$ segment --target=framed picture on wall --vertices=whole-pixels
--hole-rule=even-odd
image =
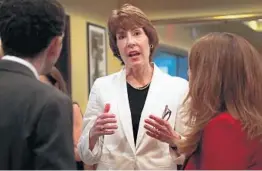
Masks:
[[[106,34],[106,30],[104,27],[96,25],[91,23],[87,23],[87,30],[88,53],[88,77],[89,93],[95,80],[100,77],[107,75],[107,57]]]

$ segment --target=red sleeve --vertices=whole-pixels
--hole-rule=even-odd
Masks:
[[[247,168],[247,159],[246,144],[245,135],[242,131],[240,122],[234,119],[230,115],[226,114],[226,115],[223,114],[210,121],[204,130],[203,135],[201,150],[201,154],[200,161],[201,165],[201,170],[208,170],[212,169],[219,170],[238,170]]]

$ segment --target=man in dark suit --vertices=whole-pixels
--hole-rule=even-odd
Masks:
[[[17,170],[50,169],[54,170],[63,169],[68,169],[72,170],[76,168],[74,159],[72,133],[72,104],[69,98],[50,86],[41,83],[38,79],[38,74],[47,74],[59,57],[62,46],[63,33],[65,28],[65,13],[63,7],[55,0],[5,0],[0,8],[0,32],[4,56],[0,62],[0,167],[1,170],[6,170],[13,169]]]

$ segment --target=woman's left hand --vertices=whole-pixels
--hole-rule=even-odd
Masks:
[[[162,119],[156,116],[150,114],[149,119],[145,119],[145,123],[144,127],[147,131],[145,133],[151,137],[161,141],[164,142],[168,143],[171,146],[175,146],[175,144],[176,140],[181,139],[180,135],[177,134],[171,126],[168,121]]]

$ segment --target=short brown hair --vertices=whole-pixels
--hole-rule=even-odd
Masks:
[[[185,101],[185,116],[190,118],[186,124],[189,129],[185,136],[185,141],[181,142],[180,147],[179,146],[180,152],[185,153],[189,155],[196,150],[199,145],[204,127],[208,124],[209,121],[221,113],[226,112],[241,121],[244,130],[247,134],[249,138],[260,138],[262,135],[262,104],[262,59],[258,51],[246,40],[244,38],[234,34],[228,33],[210,33],[199,40],[194,44],[190,52],[189,59],[190,76],[189,83],[190,89],[186,100]]]
[[[151,49],[150,54],[150,61],[152,61],[152,55],[159,43],[158,35],[157,34],[156,30],[149,19],[148,18],[140,9],[132,5],[128,4],[124,4],[119,10],[113,10],[111,16],[109,17],[108,24],[109,34],[109,41],[110,47],[113,52],[114,56],[116,56],[119,60],[123,62],[120,56],[119,51],[117,45],[116,34],[119,29],[130,30],[128,29],[133,29],[137,27],[142,27],[145,32],[149,40],[149,44],[153,46]]]

